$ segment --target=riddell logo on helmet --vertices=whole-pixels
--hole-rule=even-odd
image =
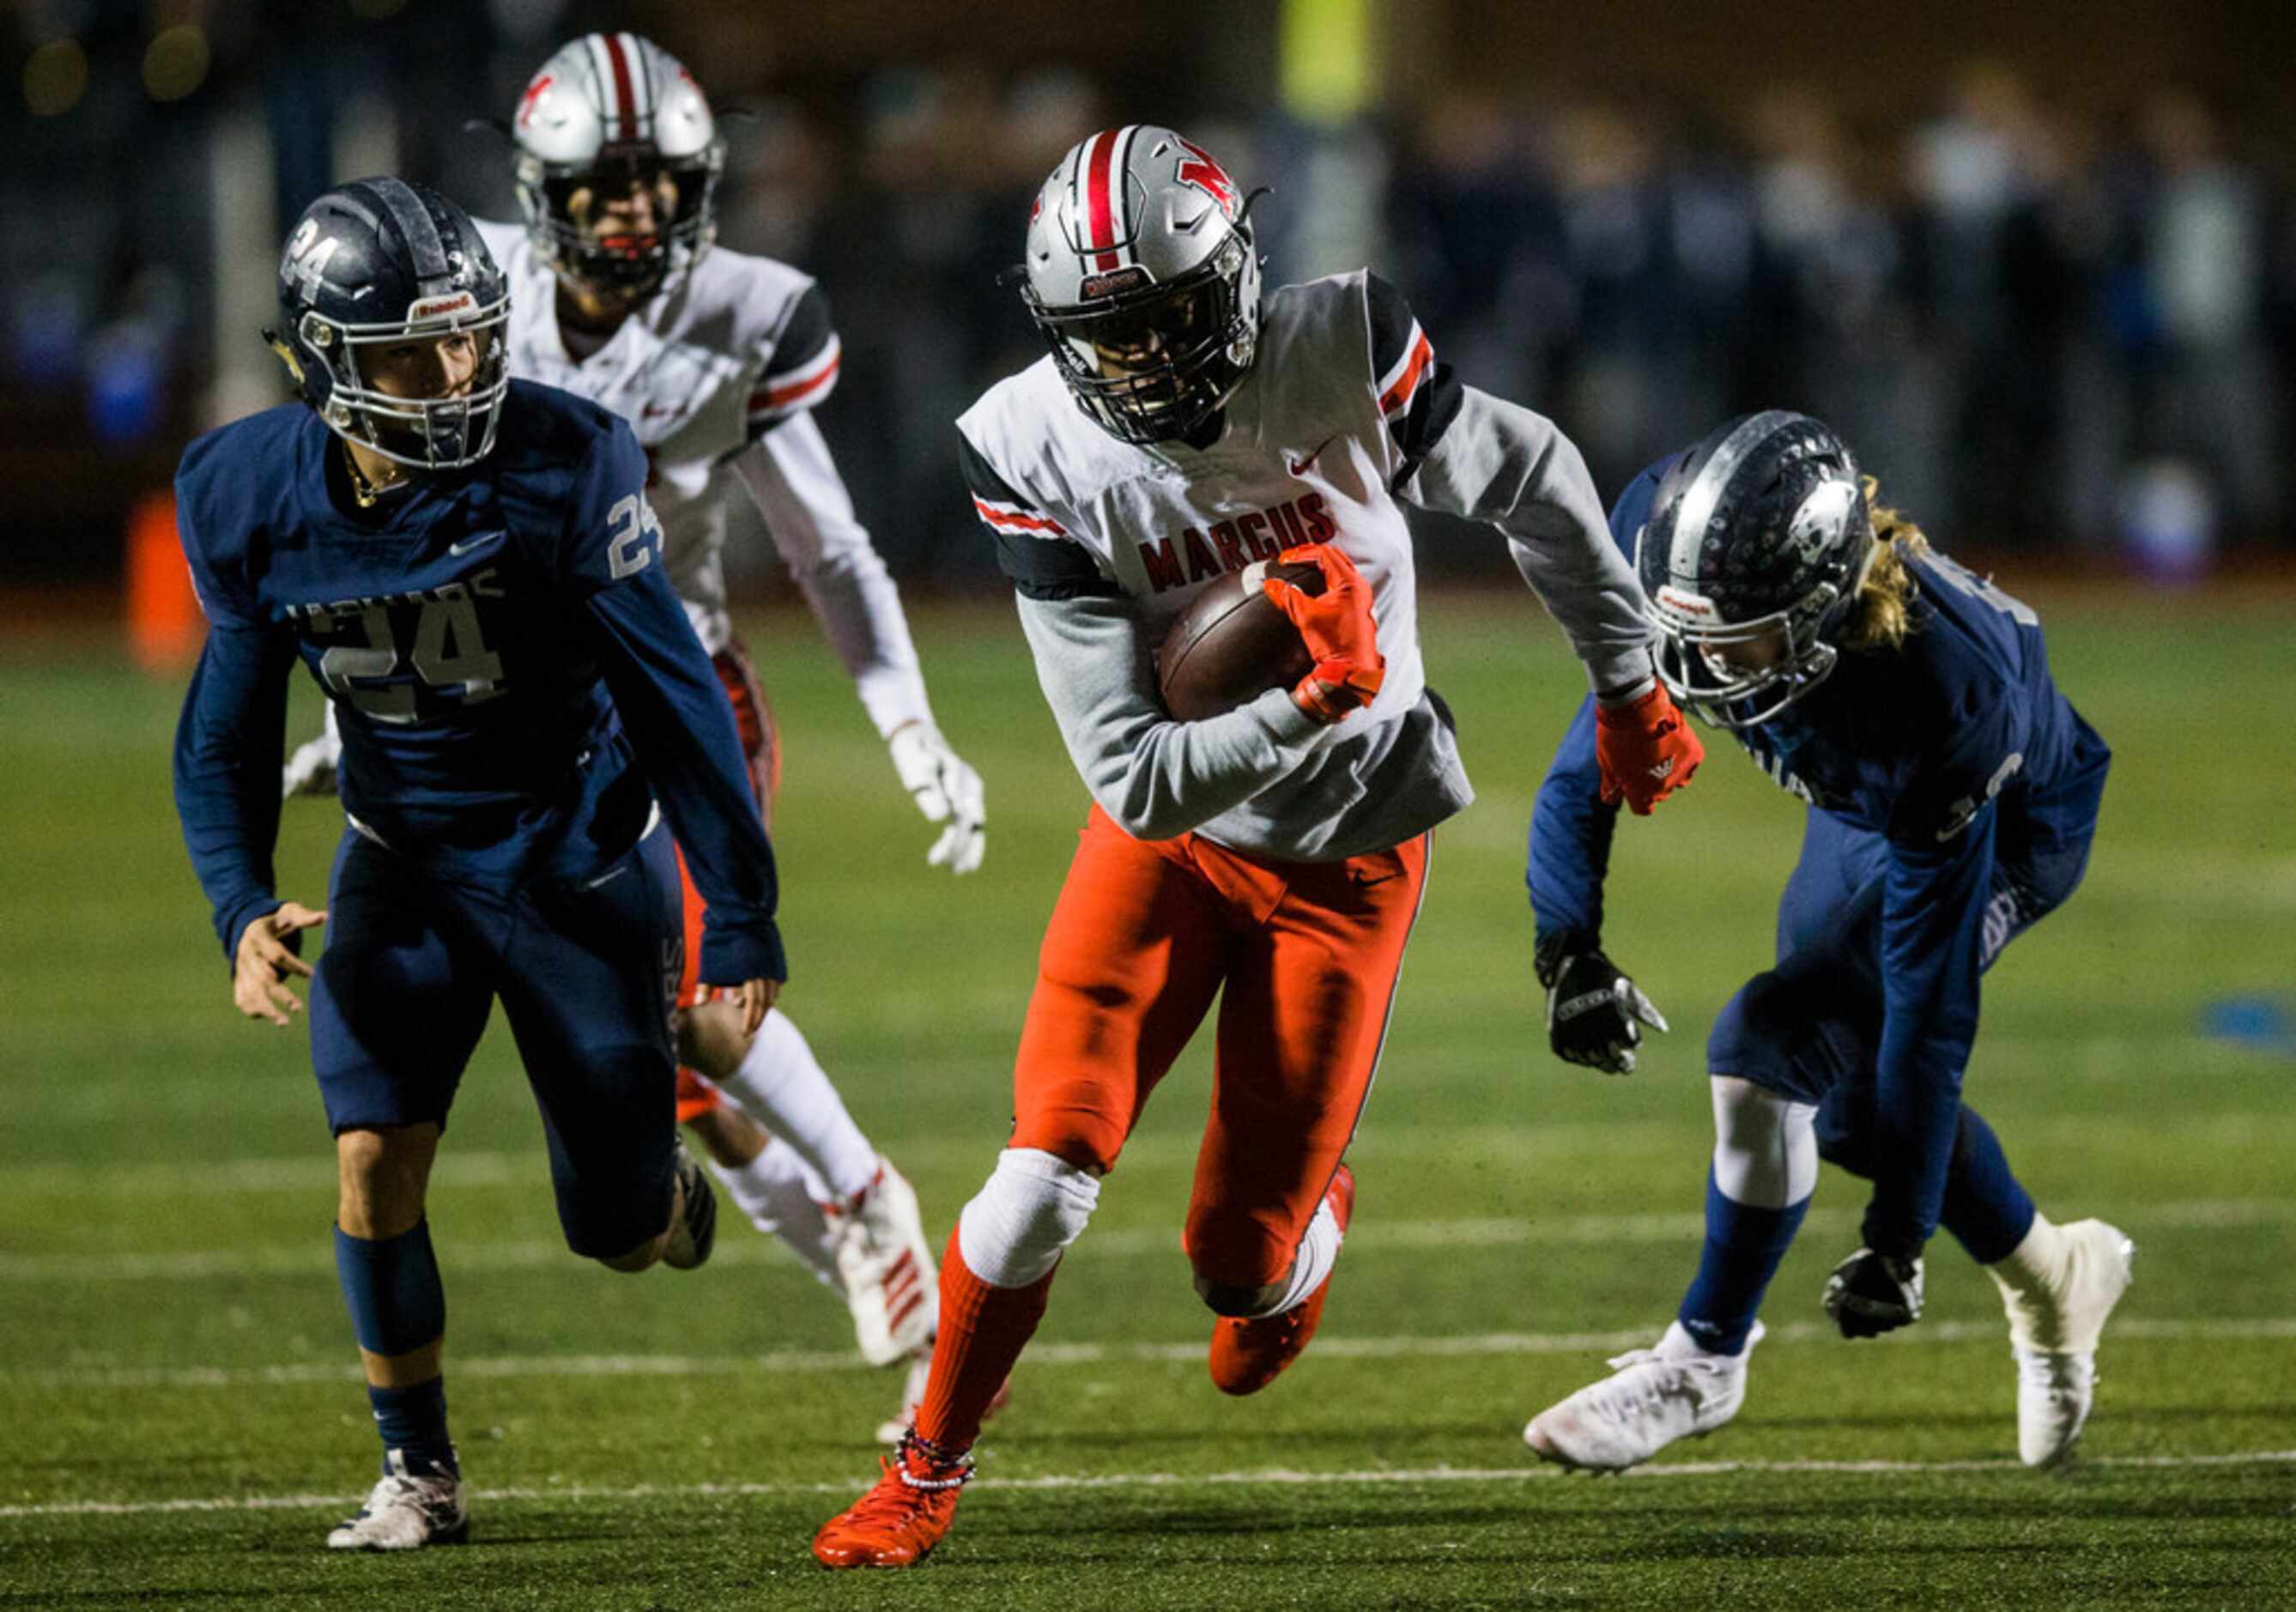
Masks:
[[[476,311],[478,304],[475,297],[470,291],[464,290],[447,295],[419,299],[409,305],[406,317],[410,322]]]
[[[1683,591],[1669,585],[1660,588],[1656,603],[1684,614],[1711,618],[1718,614],[1710,601],[1702,596]]]
[[[1084,279],[1080,287],[1080,296],[1086,300],[1119,294],[1137,289],[1150,283],[1146,272],[1138,267],[1130,267],[1107,274],[1089,276]]]

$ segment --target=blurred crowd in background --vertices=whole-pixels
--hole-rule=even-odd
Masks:
[[[1251,210],[1274,284],[1369,264],[1407,292],[1438,350],[1468,381],[1552,414],[1583,447],[1606,496],[1650,459],[1749,407],[1800,407],[1840,426],[1897,503],[1946,541],[1997,551],[2061,545],[2174,575],[2204,570],[2215,553],[2296,544],[2275,493],[2296,439],[2296,172],[2250,105],[2165,83],[2109,116],[2054,103],[2004,62],[1970,58],[1939,74],[1918,116],[1869,119],[1851,82],[1780,81],[1721,116],[1647,95],[1449,93],[1324,121],[1208,92],[1182,59],[1112,71],[1035,37],[963,60],[894,60],[825,73],[703,48],[693,22],[662,34],[734,121],[719,239],[805,267],[829,290],[848,356],[824,419],[863,516],[905,580],[962,586],[989,573],[954,469],[949,421],[988,383],[1042,352],[1002,271],[1017,259],[1029,195],[1068,144],[1108,121],[1172,121],[1264,194]],[[469,119],[507,115],[526,77],[561,39],[591,26],[646,27],[647,8],[520,0],[472,5],[21,0],[12,16],[23,89],[0,123],[13,154],[0,178],[7,387],[0,464],[19,508],[0,577],[75,576],[116,564],[127,501],[164,481],[190,434],[281,397],[253,331],[271,294],[271,257],[218,251],[218,218],[253,211],[276,231],[334,177],[369,165],[437,184],[483,216],[513,217],[506,144]]]

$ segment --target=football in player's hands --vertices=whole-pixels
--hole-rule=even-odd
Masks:
[[[1314,669],[1314,660],[1301,635],[1263,589],[1262,580],[1272,574],[1312,596],[1321,596],[1326,583],[1322,568],[1311,561],[1261,561],[1205,585],[1172,624],[1157,653],[1158,686],[1167,710],[1178,721],[1200,720],[1237,708],[1268,689],[1294,687]]]

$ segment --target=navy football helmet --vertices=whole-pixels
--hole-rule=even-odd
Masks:
[[[435,191],[393,177],[357,180],[325,193],[306,210],[287,241],[279,268],[280,328],[263,333],[285,363],[301,397],[336,433],[417,470],[448,470],[474,465],[492,448],[509,382],[504,332],[508,312],[508,284],[464,210]],[[364,356],[381,347],[461,333],[469,333],[480,347],[476,374],[459,396],[404,399],[376,389]]]
[[[1874,547],[1871,518],[1856,463],[1846,444],[1821,421],[1774,409],[1733,421],[1713,432],[1666,470],[1636,542],[1636,563],[1651,619],[1659,630],[1656,670],[1676,702],[1717,727],[1743,729],[1769,720],[1820,685],[1837,664],[1839,632],[1852,608]]]

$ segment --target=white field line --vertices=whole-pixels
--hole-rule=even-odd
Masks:
[[[1349,1234],[1354,1248],[1406,1250],[1695,1242],[1703,1230],[1700,1213],[1678,1213],[1367,1221]],[[228,1278],[299,1276],[333,1272],[332,1245],[318,1240],[291,1247],[184,1250],[171,1252],[0,1253],[0,1282],[195,1281]],[[2140,1242],[2149,1231],[2225,1229],[2278,1224],[2296,1219],[2296,1199],[2234,1198],[2185,1201],[2136,1207],[2120,1217]],[[446,1264],[455,1272],[522,1270],[577,1263],[559,1242],[535,1240],[458,1245],[443,1230]],[[1089,1231],[1078,1246],[1083,1258],[1182,1257],[1178,1226],[1163,1229],[1136,1228]],[[721,1266],[797,1265],[779,1244],[755,1238],[726,1238],[713,1257]],[[1844,1209],[1813,1209],[1804,1227],[1814,1233],[1853,1229],[1857,1214]]]
[[[1494,1483],[1564,1476],[1548,1467],[1438,1468],[1316,1471],[1281,1468],[1193,1474],[1163,1472],[1045,1475],[1028,1478],[980,1477],[981,1488],[1023,1492],[1158,1488],[1301,1487]],[[472,1490],[473,1503],[621,1502],[654,1499],[723,1499],[802,1495],[846,1496],[856,1492],[855,1480],[672,1485],[518,1487]],[[1925,1461],[1803,1460],[1654,1463],[1625,1474],[1636,1480],[1757,1475],[1898,1476],[2024,1470],[2018,1461],[2003,1458]],[[209,1497],[135,1501],[86,1501],[0,1506],[0,1519],[234,1511],[296,1511],[338,1509],[360,1504],[361,1495],[291,1494]],[[2263,1450],[2199,1455],[2083,1458],[2082,1467],[2099,1468],[2175,1469],[2296,1464],[2296,1450]]]
[[[1498,1156],[1519,1166],[1559,1157],[1579,1161],[1632,1148],[1685,1148],[1686,1165],[1693,1169],[1707,1149],[1688,1125],[1656,1121],[1553,1124],[1430,1125],[1382,1124],[1376,1106],[1349,1150],[1350,1161],[1431,1161],[1440,1165]],[[86,1164],[0,1162],[0,1197],[201,1197],[278,1191],[332,1194],[337,1180],[336,1163],[323,1145],[307,1155],[201,1161]],[[548,1192],[547,1156],[537,1150],[460,1149],[450,1143],[439,1155],[431,1179],[439,1188],[526,1188],[539,1195]],[[2070,1149],[2126,1142],[2136,1131],[2126,1114],[2053,1114],[2020,1124],[2015,1141],[2023,1149]],[[966,1172],[984,1180],[996,1160],[994,1137],[911,1139],[892,1150],[911,1177],[927,1170]],[[2144,1135],[2182,1145],[2254,1147],[2267,1116],[2235,1112],[2148,1123]],[[1194,1132],[1136,1136],[1125,1147],[1124,1165],[1189,1168],[1194,1164],[1199,1140]],[[2051,1043],[2070,1055],[2074,1043]]]
[[[853,1352],[790,1350],[748,1355],[529,1355],[449,1359],[449,1374],[457,1378],[684,1378],[858,1373],[868,1369]],[[357,1381],[357,1362],[329,1361],[242,1367],[115,1367],[90,1364],[0,1371],[0,1391],[43,1388],[217,1388]],[[1645,1345],[1664,1328],[1660,1321],[1640,1328],[1584,1333],[1507,1333],[1466,1336],[1323,1336],[1313,1345],[1319,1357],[1367,1360],[1580,1354],[1594,1356]],[[2130,1317],[2112,1325],[2114,1342],[2296,1338],[2296,1317],[2177,1320]],[[1193,1363],[1206,1347],[1201,1338],[1176,1343],[1043,1343],[1031,1345],[1025,1359],[1039,1366],[1089,1366],[1116,1363]],[[1879,1341],[1892,1348],[2006,1342],[2001,1321],[1934,1321]],[[1837,1334],[1826,1322],[1791,1322],[1768,1330],[1769,1347],[1831,1339]]]

